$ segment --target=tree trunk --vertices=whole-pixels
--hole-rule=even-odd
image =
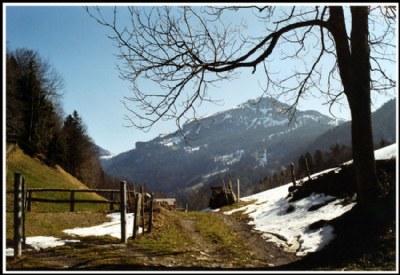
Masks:
[[[379,196],[381,191],[378,184],[375,162],[373,144],[373,138],[371,120],[370,81],[370,51],[368,37],[369,32],[368,27],[368,19],[369,7],[358,6],[356,7],[351,7],[352,21],[352,30],[350,38],[350,46],[346,31],[343,11],[341,7],[331,7],[330,30],[335,40],[337,52],[337,59],[343,86],[351,110],[352,120],[352,150],[354,165],[354,169],[357,187],[357,199],[359,207],[364,208],[368,208],[374,205]]]
[[[352,117],[352,125],[351,129],[352,133],[352,150],[354,165],[354,169],[357,186],[357,200],[361,207],[363,207],[373,203],[378,198],[380,191],[378,185],[373,146],[373,140],[371,122],[371,118],[370,99],[369,95],[358,91],[358,95],[353,100],[349,100]]]
[[[351,43],[353,78],[351,95],[348,96],[352,117],[352,141],[354,166],[357,183],[358,197],[358,202],[363,208],[369,205],[373,205],[380,194],[380,189],[378,185],[375,162],[373,140],[371,113],[370,85],[371,81],[370,72],[370,50],[368,38],[369,31],[368,28],[368,19],[369,7],[351,7],[352,19]]]

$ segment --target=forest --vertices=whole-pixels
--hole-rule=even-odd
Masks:
[[[51,64],[42,58],[38,52],[27,49],[17,49],[6,53],[6,142],[18,144],[27,154],[40,160],[50,166],[57,164],[61,166],[68,172],[91,188],[118,186],[118,180],[105,174],[100,164],[98,147],[87,133],[87,129],[83,119],[76,110],[65,116],[62,106],[63,84],[63,78]]]

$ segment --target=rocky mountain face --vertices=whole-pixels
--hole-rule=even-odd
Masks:
[[[240,178],[242,194],[245,195],[250,186],[276,169],[285,166],[299,155],[313,141],[322,134],[341,123],[315,111],[297,111],[291,120],[284,111],[289,106],[279,102],[275,102],[269,98],[262,98],[257,100],[250,100],[236,107],[198,120],[187,122],[180,131],[160,136],[148,142],[136,142],[136,148],[111,158],[102,160],[103,167],[107,173],[118,178],[138,183],[146,183],[151,190],[162,192],[169,196],[173,196],[183,200],[188,192],[209,190],[210,185],[214,184],[221,185],[222,179],[233,178]]]

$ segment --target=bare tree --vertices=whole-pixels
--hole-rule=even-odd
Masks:
[[[211,100],[207,90],[219,81],[237,78],[238,74],[247,68],[253,73],[261,69],[265,75],[264,92],[278,98],[283,96],[292,104],[288,110],[293,114],[301,98],[319,93],[325,95],[330,106],[343,98],[347,99],[352,114],[352,141],[354,164],[357,181],[357,197],[360,206],[367,206],[378,198],[381,193],[376,174],[371,123],[371,90],[387,93],[397,85],[391,71],[395,62],[395,30],[397,22],[397,6],[330,6],[285,6],[191,7],[128,7],[125,13],[129,16],[128,25],[121,25],[122,12],[116,8],[108,15],[99,8],[87,9],[88,13],[100,23],[111,30],[110,38],[115,42],[122,64],[119,68],[120,76],[132,84],[133,95],[126,98],[125,104],[133,116],[126,117],[134,126],[146,130],[162,119],[175,119],[178,126],[188,113],[196,118],[196,108],[200,102]],[[253,10],[252,17],[256,17],[261,24],[255,36],[244,32],[246,25],[244,19],[238,26],[225,22],[226,13]],[[274,67],[274,58],[288,61],[286,69],[278,72]],[[148,86],[142,86],[145,81],[158,85],[159,90],[149,90]],[[133,101],[134,107],[127,104]],[[242,13],[236,13],[238,19]],[[301,63],[293,63],[295,59]]]

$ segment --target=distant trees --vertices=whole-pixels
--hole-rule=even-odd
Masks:
[[[317,150],[312,154],[308,152],[299,156],[296,164],[295,165],[295,176],[297,180],[307,177],[307,169],[306,165],[305,160],[307,160],[308,167],[310,174],[312,174],[331,168],[336,167],[352,158],[352,154],[351,147],[350,147],[336,143],[331,145],[329,151],[325,151]],[[274,173],[270,176],[266,176],[263,180],[260,180],[258,185],[255,187],[255,191],[261,191],[277,187],[288,183],[292,181],[291,174],[291,169],[289,166],[285,168],[276,169]]]
[[[104,173],[99,161],[99,154],[97,148],[92,140],[88,135],[83,121],[76,110],[63,120],[63,111],[60,106],[61,92],[63,81],[61,77],[49,63],[43,60],[36,51],[25,49],[19,49],[6,53],[6,142],[16,142],[29,155],[38,157],[49,165],[60,165],[68,172],[82,181],[90,187],[96,187],[115,186],[117,181]]]
[[[63,80],[53,68],[46,62],[41,59],[37,52],[25,49],[17,49],[15,52],[7,53],[6,59],[6,97],[7,101],[6,108],[6,137],[8,141],[12,140],[16,140],[25,151],[30,154],[40,155],[52,162],[57,157],[52,150],[58,146],[54,145],[49,145],[56,140],[55,135],[59,134],[62,124],[62,114],[60,111],[58,101],[62,95],[60,91],[63,85]]]
[[[94,143],[88,135],[84,123],[76,110],[65,118],[62,133],[64,145],[64,159],[62,163],[64,168],[71,174],[91,187],[99,187],[104,179],[104,173],[99,162],[99,153]]]

